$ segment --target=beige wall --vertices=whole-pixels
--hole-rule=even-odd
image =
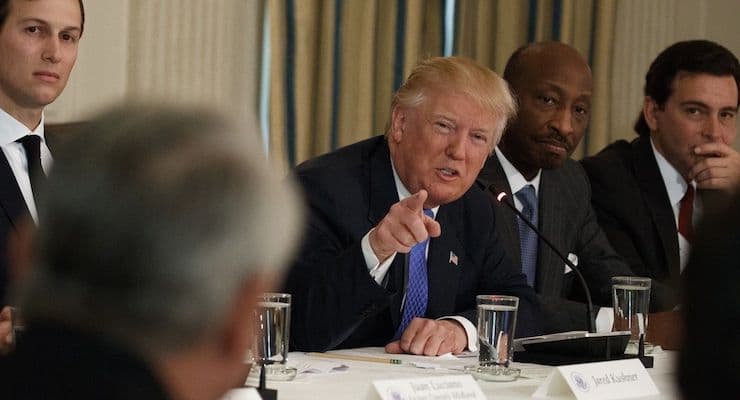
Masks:
[[[46,109],[47,122],[68,122],[82,120],[117,101],[142,99],[172,102],[182,104],[208,104],[235,115],[247,117],[253,124],[256,119],[260,38],[261,0],[87,0],[85,29],[76,66],[67,88],[61,97]]]

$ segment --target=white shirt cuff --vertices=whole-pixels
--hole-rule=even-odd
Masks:
[[[438,318],[438,320],[447,319],[452,319],[460,323],[465,331],[467,338],[467,349],[472,352],[474,352],[478,350],[477,330],[474,324],[464,317],[460,316],[448,316],[444,317]]]
[[[596,329],[598,333],[607,332],[611,332],[614,320],[613,313],[613,308],[609,307],[601,307],[598,312],[595,323],[596,323]]]
[[[366,265],[370,274],[378,284],[381,284],[397,253],[394,253],[381,264],[369,243],[369,234],[376,228],[372,228],[361,240],[361,245]]]

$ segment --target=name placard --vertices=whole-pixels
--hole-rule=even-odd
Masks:
[[[486,400],[485,396],[475,380],[469,375],[450,375],[448,376],[438,376],[418,378],[374,381],[373,384],[380,399],[385,400]]]
[[[638,359],[628,359],[603,362],[570,365],[557,367],[547,378],[532,396],[534,398],[552,398],[585,400],[590,399],[625,399],[660,394],[651,378],[642,364]]]

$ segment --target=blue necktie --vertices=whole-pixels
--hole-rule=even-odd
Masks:
[[[393,340],[398,340],[413,318],[418,317],[422,317],[425,315],[428,301],[428,281],[426,257],[426,248],[429,238],[414,245],[409,253],[408,264],[408,280],[406,288],[405,298],[401,322],[395,335]],[[432,210],[424,209],[424,214],[433,219]]]
[[[535,232],[523,221],[519,217],[517,219],[520,237],[520,245],[522,272],[526,275],[528,284],[533,287],[535,282],[537,261],[538,245],[538,238]],[[522,213],[533,225],[537,226],[538,222],[537,213],[538,206],[537,199],[534,187],[530,184],[525,186],[515,194],[523,206]]]

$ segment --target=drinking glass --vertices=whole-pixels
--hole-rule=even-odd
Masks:
[[[255,363],[257,367],[265,366],[266,380],[292,380],[296,374],[296,369],[287,366],[289,348],[290,326],[291,294],[282,293],[265,293],[259,296],[258,302],[255,312],[255,324],[256,328],[255,341],[252,351]]]
[[[520,376],[520,369],[512,368],[514,335],[516,324],[519,298],[513,296],[497,295],[480,295],[475,298],[477,303],[479,352],[478,365],[465,368],[478,379],[490,381],[514,381]]]

